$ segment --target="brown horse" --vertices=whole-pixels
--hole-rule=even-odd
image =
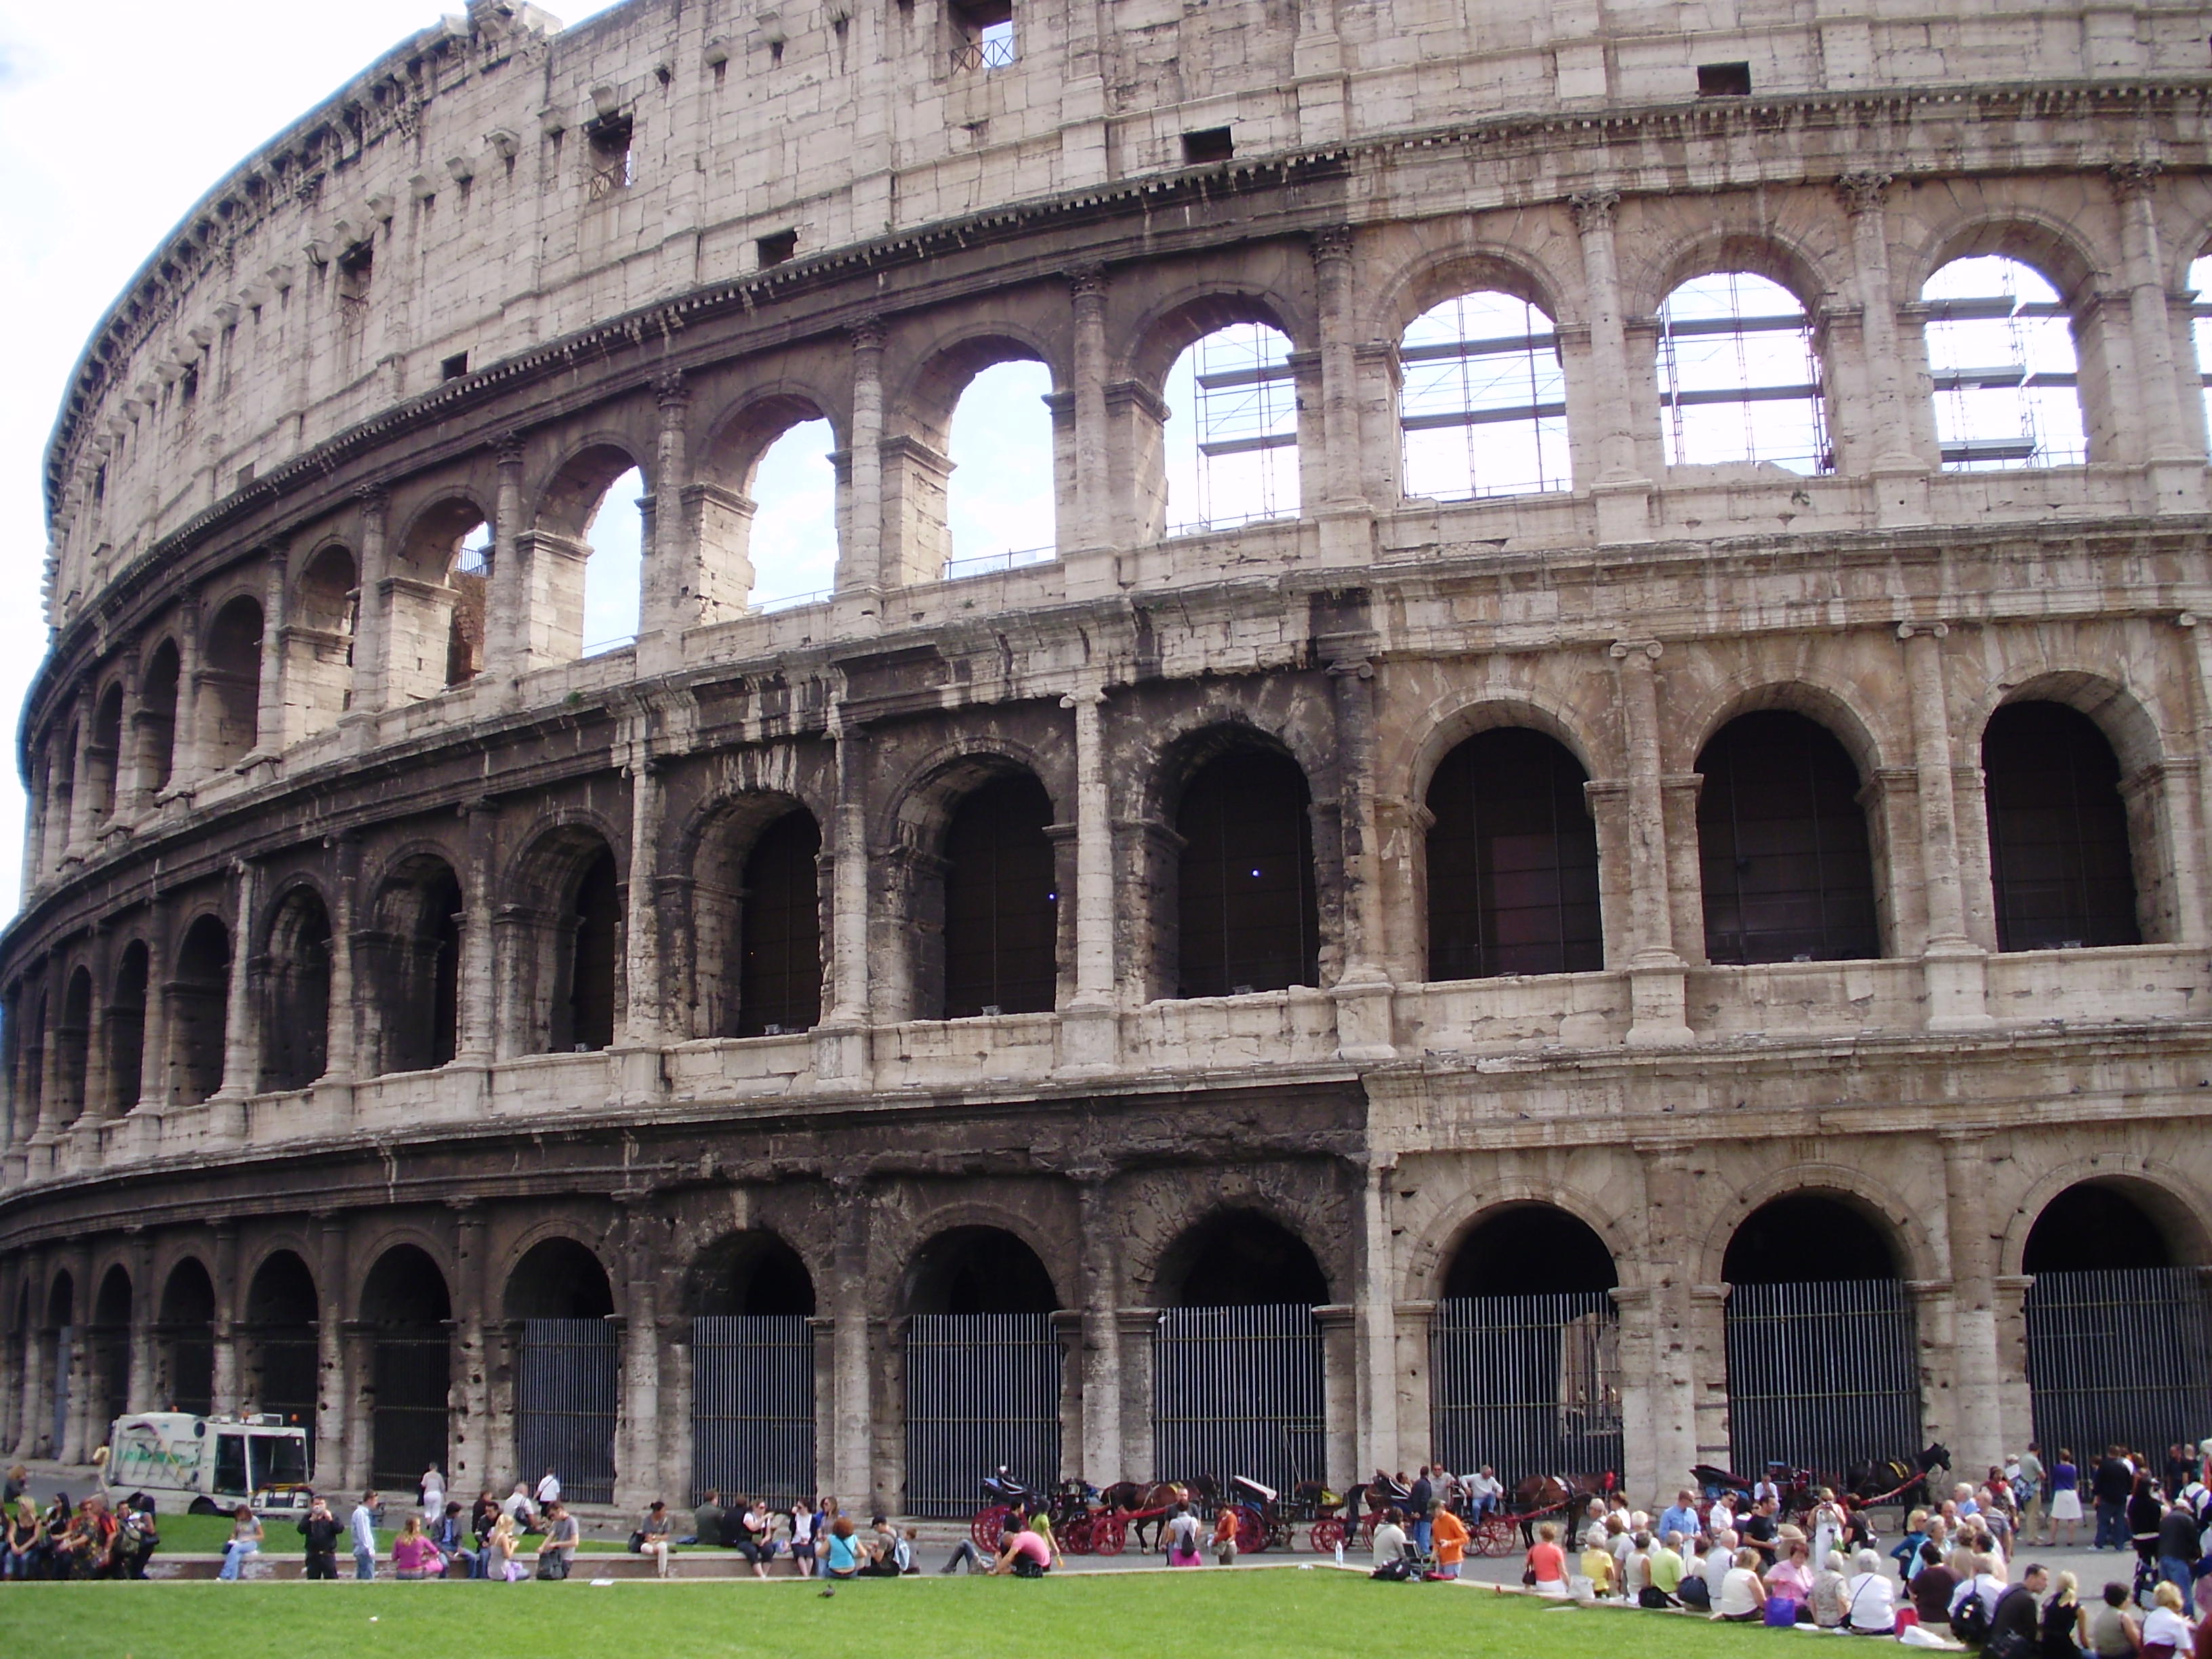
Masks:
[[[1512,1512],[1519,1517],[1524,1547],[1534,1546],[1534,1528],[1539,1519],[1559,1522],[1564,1537],[1572,1534],[1576,1520],[1573,1510],[1591,1497],[1602,1497],[1612,1492],[1617,1479],[1610,1470],[1553,1475],[1529,1475],[1517,1483],[1511,1492]]]
[[[1099,1495],[1107,1511],[1133,1516],[1129,1523],[1142,1552],[1156,1548],[1169,1511],[1176,1504],[1194,1501],[1194,1487],[1182,1483],[1163,1481],[1144,1483],[1124,1481],[1108,1486]],[[1148,1528],[1154,1534],[1149,1543],[1146,1535]]]

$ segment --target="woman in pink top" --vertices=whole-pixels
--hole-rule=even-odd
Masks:
[[[422,1532],[419,1516],[409,1516],[392,1547],[392,1559],[396,1578],[404,1581],[423,1580],[428,1577],[431,1567],[441,1559],[435,1547]]]

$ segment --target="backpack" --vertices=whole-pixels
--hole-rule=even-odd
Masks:
[[[1985,1642],[1990,1632],[1990,1624],[1988,1609],[1978,1589],[1970,1589],[1967,1598],[1951,1616],[1950,1626],[1952,1636],[1971,1647],[1978,1647]]]

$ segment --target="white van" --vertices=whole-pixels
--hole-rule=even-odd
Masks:
[[[140,1491],[151,1496],[161,1511],[200,1514],[229,1513],[244,1502],[264,1515],[304,1512],[310,1504],[306,1431],[273,1414],[203,1417],[192,1413],[170,1412],[130,1414],[112,1422],[103,1465],[103,1485],[118,1499]]]

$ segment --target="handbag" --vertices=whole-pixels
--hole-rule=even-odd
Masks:
[[[568,1574],[568,1565],[566,1557],[559,1553],[541,1552],[538,1563],[537,1576],[539,1580],[552,1581],[565,1580]]]

